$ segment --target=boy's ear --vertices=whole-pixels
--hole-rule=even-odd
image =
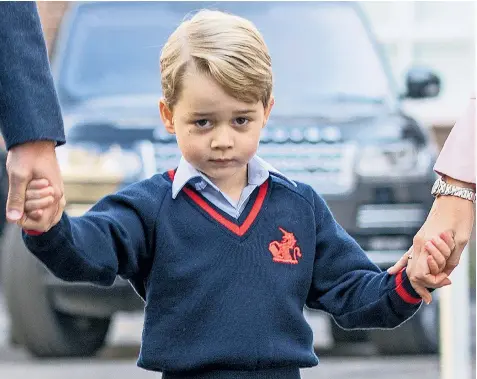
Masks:
[[[159,102],[159,106],[160,114],[161,118],[166,130],[171,134],[175,134],[175,131],[173,119],[173,114],[172,112],[166,103],[164,98],[161,98]]]
[[[274,104],[275,103],[273,95],[270,99],[268,106],[265,109],[265,115],[263,128],[267,124],[268,120],[269,117]]]

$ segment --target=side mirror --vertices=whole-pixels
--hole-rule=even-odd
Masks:
[[[405,98],[418,99],[435,97],[439,94],[441,82],[439,77],[430,70],[426,68],[412,67],[407,73],[406,77],[406,81],[407,93],[403,97]]]

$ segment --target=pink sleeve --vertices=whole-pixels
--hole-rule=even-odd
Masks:
[[[472,183],[476,183],[475,172],[475,153],[476,105],[476,97],[470,99],[470,103],[462,117],[457,121],[447,139],[434,167],[434,169],[438,174],[445,175],[464,182]]]

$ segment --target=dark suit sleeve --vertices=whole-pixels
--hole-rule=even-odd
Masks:
[[[58,100],[50,70],[47,52],[36,4],[32,2],[7,2],[0,2],[0,127],[8,149],[15,145],[37,140],[55,140],[59,146],[65,142],[63,123]]]

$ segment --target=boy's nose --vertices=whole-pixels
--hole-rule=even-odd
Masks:
[[[234,142],[232,134],[228,129],[227,127],[220,127],[218,128],[217,128],[215,133],[211,142],[211,148],[214,149],[229,149],[233,147],[234,146]]]

